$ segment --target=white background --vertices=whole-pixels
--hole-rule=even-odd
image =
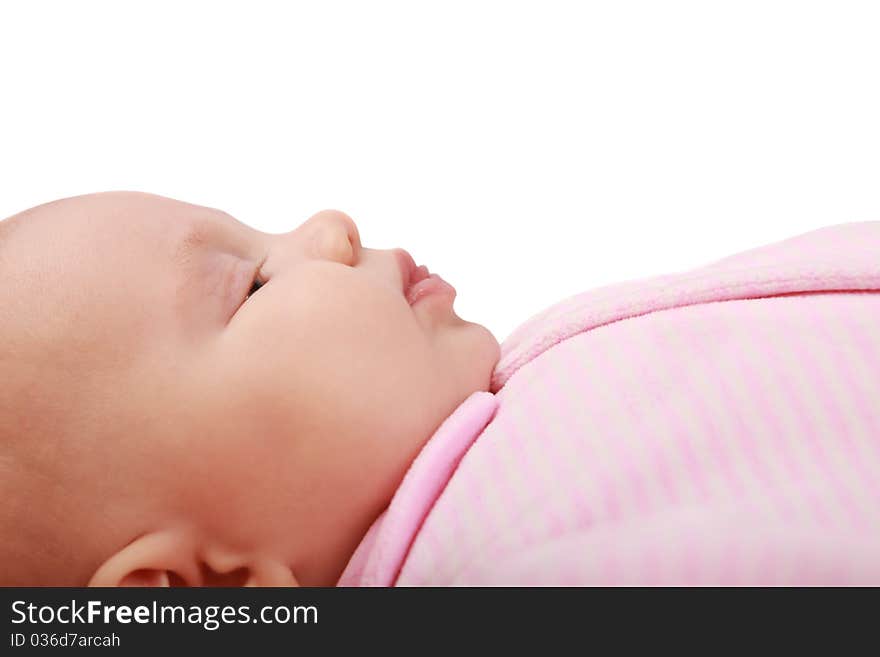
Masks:
[[[574,293],[621,280],[677,271],[828,224],[880,219],[880,3],[840,1],[612,2],[331,2],[3,2],[0,6],[0,218],[55,198],[115,188],[148,191],[226,210],[244,222],[269,232],[288,231],[322,208],[337,207],[355,218],[366,247],[403,247],[458,288],[457,313],[486,325],[501,339],[533,313]]]

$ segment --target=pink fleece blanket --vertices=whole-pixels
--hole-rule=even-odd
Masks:
[[[431,585],[756,584],[765,585],[880,584],[880,221],[828,227],[727,258],[694,271],[623,283],[569,297],[531,318],[505,340],[490,392],[474,392],[438,429],[415,460],[389,506],[368,531],[339,581],[340,585]]]

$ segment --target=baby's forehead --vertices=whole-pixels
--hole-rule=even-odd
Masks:
[[[160,197],[130,192],[107,192],[60,199],[30,208],[3,221],[0,225],[8,225],[7,232],[22,229],[35,234],[40,231],[51,230],[60,236],[68,232],[81,234],[93,230],[108,230],[115,226],[129,227],[133,224],[144,223],[151,224],[161,230],[167,230],[181,214],[180,209],[173,206],[178,203]]]
[[[108,287],[127,287],[142,292],[145,281],[153,288],[161,282],[179,278],[175,270],[175,262],[210,238],[212,227],[222,227],[225,213],[215,209],[194,205],[155,195],[129,192],[109,192],[63,199],[29,209],[1,222],[3,239],[0,243],[0,271],[8,284],[4,296],[8,301],[38,298],[45,307],[63,301],[69,305],[76,295],[90,298],[109,294]]]
[[[226,261],[208,258],[194,258],[193,276],[174,265],[172,259],[181,239],[199,240],[213,211],[183,204],[129,194],[65,200],[17,217],[11,248],[0,248],[0,306],[10,312],[0,314],[0,338],[41,367],[44,359],[66,362],[70,371],[85,371],[81,358],[87,358],[89,371],[120,367],[119,363],[137,358],[143,349],[193,336],[215,316],[205,299],[212,283],[222,279]]]
[[[105,229],[111,226],[117,226],[124,230],[136,227],[142,229],[151,229],[164,234],[172,234],[190,230],[193,224],[201,225],[217,221],[218,217],[225,214],[216,209],[192,204],[161,196],[137,192],[105,192],[64,199],[41,207],[52,220],[66,221],[79,219],[88,224]]]
[[[13,233],[20,233],[19,253],[38,248],[42,253],[57,247],[59,259],[63,257],[62,251],[74,250],[82,257],[93,257],[111,251],[135,249],[147,254],[157,262],[184,258],[187,252],[204,243],[225,223],[239,223],[222,211],[156,195],[134,192],[104,192],[62,199],[31,208],[0,223],[8,244],[12,239]]]

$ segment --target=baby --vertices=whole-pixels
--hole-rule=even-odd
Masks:
[[[334,585],[365,533],[390,501],[412,461],[443,420],[475,391],[487,391],[500,353],[499,343],[485,327],[461,319],[452,308],[455,290],[414,263],[404,249],[365,249],[353,220],[339,211],[321,211],[287,234],[262,233],[220,211],[145,193],[108,192],[59,200],[27,210],[0,223],[0,585],[108,586],[123,585]]]
[[[835,225],[725,258],[692,271],[626,282],[573,295],[531,317],[500,345],[484,327],[460,319],[451,308],[456,290],[414,263],[405,251],[364,249],[353,221],[341,212],[322,211],[288,234],[272,235],[255,230],[218,211],[145,194],[107,193],[56,201],[0,222],[0,585],[590,585],[601,584],[782,585],[880,583],[880,221]]]

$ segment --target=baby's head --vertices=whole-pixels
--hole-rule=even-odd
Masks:
[[[258,231],[220,211],[147,194],[116,192],[70,198],[36,207],[0,223],[0,585],[261,585],[332,585],[373,520],[385,508],[412,460],[440,423],[473,391],[486,390],[499,355],[499,343],[485,327],[461,319],[452,309],[453,293],[430,294],[410,305],[403,293],[406,257],[402,251],[363,248],[354,221],[336,210],[317,213],[291,232],[276,235]]]

